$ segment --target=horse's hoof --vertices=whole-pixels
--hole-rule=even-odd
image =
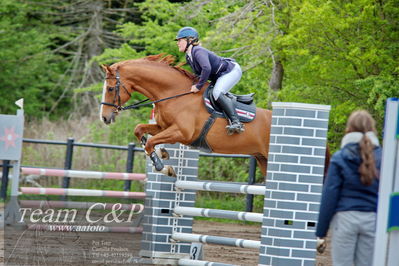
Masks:
[[[164,160],[169,160],[170,157],[169,154],[165,148],[159,148],[161,149],[157,149],[156,152],[159,157]]]
[[[169,166],[165,166],[162,170],[161,172],[165,175],[172,177],[177,177],[177,176],[173,168],[174,167],[167,165]]]

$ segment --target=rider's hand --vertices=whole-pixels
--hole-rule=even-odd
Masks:
[[[316,246],[317,251],[321,254],[324,253],[325,249],[326,249],[327,243],[325,238],[317,238],[317,248]]]
[[[196,93],[200,91],[201,90],[197,89],[196,85],[192,85],[191,89],[190,90],[191,92]]]

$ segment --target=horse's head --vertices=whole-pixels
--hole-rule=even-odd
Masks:
[[[100,118],[104,123],[109,124],[114,121],[116,116],[123,106],[130,98],[130,93],[135,91],[143,95],[152,101],[162,98],[169,97],[181,93],[185,90],[189,89],[195,77],[192,73],[180,68],[180,66],[172,66],[174,59],[171,55],[166,56],[160,54],[158,55],[148,56],[144,58],[128,60],[119,62],[111,66],[103,65],[102,67],[106,73],[106,78],[104,83],[101,109],[100,114]]]
[[[106,74],[103,90],[100,113],[100,118],[105,124],[109,124],[115,121],[115,118],[118,113],[123,105],[130,99],[130,95],[129,88],[122,82],[118,68],[111,67],[106,65],[102,66]]]

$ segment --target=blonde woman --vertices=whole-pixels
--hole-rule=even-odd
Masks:
[[[379,173],[381,162],[381,148],[376,134],[375,121],[367,111],[361,110],[352,113],[347,121],[346,134],[341,141],[341,149],[332,156],[326,180],[323,188],[322,197],[316,235],[319,239],[317,248],[320,252],[324,251],[327,232],[331,228],[332,258],[334,266],[368,266],[372,263],[374,245],[375,229],[379,181]]]

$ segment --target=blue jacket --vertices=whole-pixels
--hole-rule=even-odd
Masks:
[[[193,46],[191,51],[192,61],[186,53],[186,59],[190,66],[193,70],[198,77],[199,75],[199,80],[196,85],[197,89],[201,89],[208,80],[210,80],[214,83],[221,76],[229,72],[234,68],[234,64],[232,63],[232,59],[226,58],[221,57],[203,47],[199,46]]]
[[[366,186],[361,183],[360,176],[358,169],[361,163],[358,143],[349,143],[333,155],[330,163],[326,180],[324,184],[316,233],[317,237],[325,237],[329,228],[330,223],[335,213],[342,211],[353,211],[376,212],[377,207],[379,183],[379,179],[375,179],[370,186]],[[378,173],[380,170],[382,149],[378,145],[374,149],[374,156]]]

